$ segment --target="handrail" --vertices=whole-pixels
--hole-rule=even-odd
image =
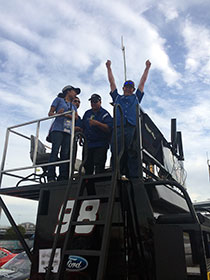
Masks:
[[[142,114],[144,114],[144,112],[138,104],[137,103],[136,110],[136,118],[137,136],[137,143],[138,147],[137,150],[138,154],[139,162],[146,162],[144,156],[148,157],[150,159],[151,163],[155,164],[161,170],[166,174],[167,178],[169,178],[176,181],[176,178],[173,177],[171,173],[169,173],[169,172],[162,163],[155,158],[150,152],[151,151],[146,150],[143,145],[142,125]],[[142,179],[143,177],[143,172],[147,173],[145,168],[140,164],[140,176],[142,173]],[[149,174],[150,174],[149,170],[148,173]]]
[[[2,175],[3,175],[2,172],[3,171],[6,159],[6,155],[8,146],[9,136],[9,129],[7,128],[5,140],[4,149],[2,159],[0,173],[0,187],[1,189]]]
[[[164,180],[160,181],[153,181],[145,182],[145,185],[156,185],[154,186],[163,185],[168,185],[166,184],[177,187],[182,192],[187,203],[187,204],[192,216],[195,223],[200,224],[199,219],[195,211],[194,207],[188,194],[186,190],[182,185],[175,181],[167,180]]]
[[[35,123],[40,122],[54,118],[59,117],[64,115],[69,114],[73,112],[74,111],[70,110],[59,114],[55,114],[51,116],[46,117],[39,119],[38,119],[32,121],[26,122],[22,124],[17,125],[9,127],[8,128],[9,130],[20,127]]]
[[[136,127],[137,149],[138,158],[139,168],[139,175],[141,180],[143,180],[143,172],[142,163],[141,165],[143,158],[143,151],[142,153],[143,147],[142,136],[141,121],[141,117],[140,106],[138,103],[136,106]]]
[[[113,112],[114,118],[114,128],[113,132],[114,146],[114,167],[117,171],[118,177],[120,176],[120,161],[124,152],[124,118],[122,108],[120,105],[121,104],[115,104],[114,107],[114,114]],[[121,132],[120,151],[118,154],[118,147],[117,130],[117,109],[119,109],[120,115],[120,126]]]
[[[39,119],[27,122],[7,128],[4,147],[0,171],[0,189],[1,187],[2,179],[4,174],[5,174],[9,176],[11,175],[7,173],[10,172],[21,171],[23,170],[35,168],[39,167],[43,167],[51,165],[56,165],[66,163],[70,161],[71,159],[66,160],[62,161],[58,161],[50,163],[36,165],[37,152],[38,146],[39,137],[40,125],[41,122],[68,114],[72,113],[72,125],[71,130],[74,132],[71,134],[73,140],[74,136],[75,111],[70,110],[59,114],[57,114]],[[36,131],[35,148],[34,147],[33,161],[32,165],[24,167],[14,168],[4,170],[8,148],[9,139],[10,133],[13,133],[17,135],[25,138],[29,140],[31,138],[21,133],[14,131],[13,129],[25,126],[32,124],[33,124],[37,123]],[[72,149],[71,147],[72,143],[70,140],[70,149]]]
[[[84,166],[87,160],[88,152],[87,154],[88,150],[87,152],[88,147],[87,144],[87,140],[85,136],[82,132],[77,132],[75,133],[74,144],[74,148],[76,148],[76,142],[78,137],[83,139],[84,140],[83,145],[83,149],[84,153],[83,154],[83,158],[81,164],[80,164],[78,172],[79,176],[81,176],[82,169]]]
[[[69,180],[71,180],[71,177],[74,171],[73,160],[73,148],[74,144],[75,128],[75,111],[72,111],[72,115],[71,130],[71,139],[70,143],[69,156]]]
[[[206,208],[202,207],[194,207],[196,212],[202,213],[200,212],[206,212],[210,213],[210,210]]]

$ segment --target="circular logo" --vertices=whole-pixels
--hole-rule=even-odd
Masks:
[[[88,264],[88,261],[82,257],[78,256],[70,255],[72,256],[69,256],[67,263],[67,269],[71,271],[81,271],[87,268]]]

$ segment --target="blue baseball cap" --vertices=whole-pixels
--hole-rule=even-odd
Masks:
[[[97,94],[92,94],[90,98],[89,97],[89,101],[101,101],[101,96]]]

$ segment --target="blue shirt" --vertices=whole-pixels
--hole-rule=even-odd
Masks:
[[[53,123],[51,129],[50,127],[50,132],[53,131],[60,131],[68,133],[71,133],[71,125],[72,121],[68,117],[62,116],[58,117],[56,117]],[[66,102],[64,98],[56,97],[53,102],[51,106],[55,107],[55,112],[57,113],[60,109],[64,109],[64,112],[71,110],[77,111],[77,109],[75,105],[74,105],[70,102]]]
[[[75,126],[80,127],[82,127],[82,120],[80,116],[78,116],[78,118],[75,123]]]
[[[120,104],[122,108],[124,119],[124,125],[125,125],[127,121],[130,124],[134,126],[136,126],[136,105],[140,103],[144,94],[144,92],[141,92],[138,88],[134,94],[128,96],[124,95],[119,95],[117,89],[114,90],[114,91],[110,93],[111,96],[113,100],[114,104]],[[117,110],[117,124],[119,127],[120,123],[120,114],[118,111],[120,110]]]
[[[82,127],[85,135],[87,139],[88,147],[89,148],[93,148],[106,146],[108,147],[110,140],[111,134],[111,130],[113,125],[113,121],[111,116],[110,115],[106,110],[101,107],[100,107],[99,111],[95,112],[91,109],[85,112],[85,113],[82,120]],[[97,126],[90,126],[89,121],[91,119],[93,119],[108,125],[110,129],[110,133],[106,132],[105,132]]]

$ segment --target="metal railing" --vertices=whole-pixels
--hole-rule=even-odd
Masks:
[[[114,167],[117,171],[118,180],[120,177],[120,161],[123,155],[124,151],[124,120],[122,108],[120,105],[121,104],[115,104],[114,107],[114,120],[113,139],[113,147],[114,151],[113,155],[114,159]],[[120,116],[120,123],[119,128],[117,122],[117,109],[119,110]],[[120,131],[120,140],[118,143],[118,128],[121,130]],[[120,143],[120,148],[119,146]]]
[[[58,165],[70,162],[71,163],[73,158],[73,147],[75,122],[75,111],[68,111],[63,113],[35,120],[7,128],[4,147],[1,165],[0,172],[0,188],[1,188],[3,176],[4,175],[20,178],[24,179],[24,177],[10,173],[12,172],[21,171],[29,169],[35,169],[35,171],[37,167],[46,167],[50,165]],[[38,145],[40,130],[40,123],[57,117],[63,116],[71,113],[72,114],[71,131],[71,137],[70,146],[69,159],[65,160],[61,160],[49,163],[37,164],[36,163],[37,157]],[[33,124],[36,124],[35,149],[34,147],[34,149],[32,165],[28,166],[24,166],[16,168],[8,169],[4,169],[6,161],[6,157],[8,152],[9,139],[10,133],[13,133],[24,138],[28,140],[32,139],[26,135],[25,135],[14,130],[15,129],[26,126]],[[72,172],[72,163],[71,165],[70,163],[69,172],[69,177]],[[49,147],[45,145],[46,148],[50,148]]]

